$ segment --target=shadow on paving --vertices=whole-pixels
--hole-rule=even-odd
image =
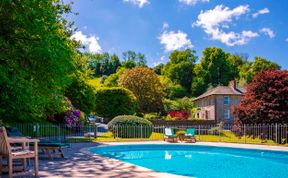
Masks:
[[[55,158],[51,161],[47,159],[40,159],[39,166],[39,176],[42,177],[88,177],[93,177],[110,178],[114,177],[121,178],[129,178],[133,177],[146,178],[153,177],[146,174],[152,173],[154,172],[147,170],[140,170],[135,166],[111,159],[95,155],[88,155],[79,151],[83,148],[90,147],[99,145],[99,143],[73,143],[70,148],[64,149],[65,158]],[[31,161],[31,166],[33,166],[33,161]],[[24,176],[29,178],[34,176]]]

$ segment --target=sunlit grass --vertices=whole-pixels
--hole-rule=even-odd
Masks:
[[[147,140],[145,141],[154,140],[162,140],[163,138],[163,134],[161,133],[152,132],[151,136],[148,138],[114,138],[113,133],[111,132],[107,132],[100,136],[95,139],[92,140],[95,142],[101,142],[118,141],[143,141]]]
[[[89,84],[95,88],[99,88],[102,87],[102,84],[100,83],[101,79],[101,77],[96,77],[98,78],[94,78],[88,81]]]
[[[242,137],[238,137],[235,135],[230,131],[223,131],[221,135],[222,136],[216,135],[200,135],[200,141],[199,139],[199,135],[195,135],[196,141],[207,142],[221,142],[230,143],[255,144],[274,145],[278,145],[280,144],[276,144],[273,140],[262,140],[259,138],[254,138],[251,136],[246,136],[246,138]],[[119,141],[117,142],[137,141],[144,141],[163,140],[165,134],[161,133],[153,132],[149,138],[114,138],[112,132],[107,132],[102,135],[96,138],[90,137],[92,138],[71,138],[66,140],[66,141],[71,142],[114,142]],[[288,146],[288,144],[283,144],[280,146]]]
[[[274,141],[270,140],[262,140],[256,137],[256,138],[251,137],[253,136],[246,136],[246,139],[244,136],[240,137],[238,137],[235,135],[230,131],[223,131],[221,135],[200,135],[200,141],[212,142],[221,142],[238,143],[243,143],[260,144],[275,145]],[[199,142],[199,136],[196,136],[196,140],[198,140]]]

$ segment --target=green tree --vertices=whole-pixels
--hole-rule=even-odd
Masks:
[[[198,78],[194,78],[193,85],[193,89],[194,95],[198,95],[202,93],[207,89],[209,85],[214,86],[216,86],[220,84],[227,85],[228,85],[229,81],[235,78],[234,77],[232,70],[232,65],[229,60],[230,54],[223,51],[222,49],[213,47],[214,48],[206,48],[203,52],[203,56],[200,62],[196,68],[195,69],[195,73],[197,77]]]
[[[164,75],[171,79],[175,84],[179,84],[185,88],[188,93],[192,92],[191,91],[191,89],[192,79],[194,74],[193,73],[195,62],[197,58],[195,55],[195,51],[188,49],[181,51],[176,50],[171,53],[169,57],[170,61],[166,64],[162,71]]]
[[[153,69],[156,74],[161,75],[161,71],[164,67],[164,65],[165,64],[161,63],[157,65],[153,68]]]
[[[89,68],[94,71],[94,76],[109,75],[115,73],[119,66],[120,68],[121,64],[121,63],[118,56],[116,54],[110,55],[109,53],[105,52],[101,54],[85,54],[90,57],[88,58],[90,59],[88,63]]]
[[[249,64],[245,65],[243,65],[239,72],[240,80],[246,81],[245,82],[246,84],[250,84],[248,83],[252,82],[253,77],[257,75],[257,74],[263,70],[279,69],[281,68],[279,65],[264,58],[259,57],[255,57],[253,62]]]
[[[143,113],[152,112],[157,112],[162,111],[163,107],[162,101],[163,97],[163,87],[160,82],[158,76],[154,72],[154,71],[146,67],[134,67],[136,68],[129,69],[124,72],[121,76],[119,82],[120,86],[124,87],[133,92],[137,99],[137,102],[138,112],[145,112]]]
[[[239,54],[233,54],[235,55],[231,55],[228,59],[231,65],[231,69],[232,69],[231,71],[233,75],[234,79],[236,79],[238,82],[240,77],[239,75],[241,67],[245,64],[248,63],[248,57],[247,55]]]
[[[119,77],[123,74],[126,69],[125,67],[120,67],[122,68],[118,68],[116,73],[112,74],[109,76],[108,77],[105,81],[104,84],[105,87],[117,87],[118,85]]]
[[[137,53],[133,51],[129,50],[127,52],[123,52],[122,55],[123,55],[123,59],[122,66],[124,66],[126,68],[132,68],[138,66],[146,66],[146,62],[147,63],[145,55],[141,53]]]
[[[135,113],[136,109],[136,98],[132,92],[124,88],[120,87],[112,87],[110,88],[100,88],[96,90],[96,104],[95,111],[97,115],[104,117],[109,121],[116,116],[121,115],[132,115]]]
[[[80,46],[74,41],[70,39],[71,35],[74,29],[71,23],[64,19],[64,14],[70,13],[70,5],[62,4],[62,1],[49,0],[43,1],[36,1],[2,0],[0,8],[0,47],[1,51],[0,58],[0,114],[4,122],[38,120],[44,117],[49,107],[49,114],[62,110],[61,105],[63,98],[63,88],[70,84],[70,74],[75,70],[72,58],[75,54],[75,47]]]
[[[65,96],[69,98],[75,108],[79,109],[87,114],[88,114],[95,110],[95,101],[96,103],[95,94],[93,88],[93,87],[88,84],[83,80],[80,78],[75,78],[77,77],[73,78],[72,83],[66,88],[65,92]]]

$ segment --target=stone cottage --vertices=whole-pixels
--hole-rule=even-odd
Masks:
[[[225,86],[219,85],[217,87],[210,89],[204,93],[193,100],[194,104],[195,107],[199,107],[199,109],[195,114],[195,118],[198,118],[210,120],[214,120],[217,122],[232,123],[233,121],[233,117],[231,113],[231,109],[233,105],[237,105],[240,101],[243,96],[244,96],[245,90],[240,88],[237,88],[236,83],[235,81],[230,81],[230,82],[229,86]]]

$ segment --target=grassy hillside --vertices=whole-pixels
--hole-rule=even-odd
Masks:
[[[103,85],[99,82],[101,81],[101,77],[97,77],[95,78],[94,78],[90,80],[89,79],[89,84],[95,88],[95,89],[98,88],[103,87]]]

